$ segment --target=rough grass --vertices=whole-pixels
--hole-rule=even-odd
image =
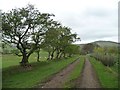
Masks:
[[[74,81],[75,80],[79,77],[82,70],[83,69],[84,61],[85,56],[80,56],[80,60],[79,58],[80,62],[81,63],[78,63],[74,70],[72,72],[69,76],[67,82],[65,82],[64,88],[74,88],[75,85],[73,84],[75,84]]]
[[[32,68],[28,69],[23,69],[22,67],[18,66],[11,67],[7,68],[3,68],[3,88],[30,88],[34,87],[39,84],[43,81],[47,79],[49,77],[55,73],[59,72],[62,69],[72,62],[75,61],[76,58],[77,60],[78,56],[74,56],[74,57],[62,60],[45,61],[44,61],[37,63],[32,63]]]
[[[22,57],[19,57],[15,55],[11,54],[5,54],[7,55],[2,55],[2,68],[6,68],[12,66],[19,65],[20,60],[21,62]],[[42,61],[46,60],[46,58],[48,54],[48,53],[42,50],[41,49],[40,56],[40,61]],[[34,53],[30,56],[29,60],[30,64],[32,62],[36,62],[37,60],[37,55],[38,54]]]
[[[101,84],[103,88],[118,88],[118,74],[117,76],[115,72],[114,74],[114,71],[109,67],[104,66],[101,62],[94,59],[95,58],[90,57],[90,60],[96,71]]]

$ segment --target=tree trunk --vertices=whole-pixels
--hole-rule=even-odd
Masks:
[[[57,51],[56,59],[58,59],[60,53],[61,52]]]
[[[37,62],[41,62],[39,60],[39,53],[40,51],[38,49],[37,54]]]
[[[52,60],[54,56],[54,52],[52,52],[51,56],[51,60]]]
[[[47,60],[50,60],[50,52],[48,52],[48,56]]]
[[[26,66],[28,62],[28,57],[24,52],[23,57],[21,63],[20,61],[21,66]]]
[[[54,58],[54,54],[55,50],[53,50],[53,52],[51,54],[51,60]]]
[[[66,56],[66,55],[67,54],[63,53],[64,57],[63,55],[64,59]]]
[[[62,51],[59,56],[59,59],[61,59],[63,54]]]

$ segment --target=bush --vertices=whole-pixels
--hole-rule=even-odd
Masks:
[[[103,55],[97,53],[92,56],[97,60],[100,61],[102,56]]]
[[[108,66],[109,66],[109,67],[114,65],[116,62],[116,57],[112,55],[108,54],[106,55],[99,53],[100,54],[96,53],[91,55],[91,56],[95,58],[97,60],[101,61],[103,65]]]
[[[101,59],[101,62],[106,66],[113,66],[115,63],[115,58],[113,56],[107,55],[103,55]]]

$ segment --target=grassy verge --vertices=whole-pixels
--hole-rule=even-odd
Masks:
[[[112,69],[103,65],[100,61],[95,60],[94,58],[90,57],[90,60],[96,71],[99,78],[101,84],[103,88],[118,88],[118,74],[117,76],[114,72],[113,74],[114,70],[113,72]]]
[[[80,56],[80,63],[78,63],[74,70],[73,72],[72,70],[72,72],[69,76],[67,81],[65,82],[64,87],[65,88],[73,88],[75,83],[73,83],[74,81],[75,80],[79,77],[82,70],[84,64],[84,60],[85,56]]]
[[[22,67],[16,66],[15,67],[5,68],[5,70],[3,70],[3,88],[30,88],[36,86],[36,84],[37,84],[43,81],[47,78],[51,76],[53,74],[58,72],[69,64],[74,61],[78,58],[78,56],[74,56],[74,57],[62,60],[46,61],[41,62],[37,63],[32,63],[32,69],[28,70],[24,70]]]

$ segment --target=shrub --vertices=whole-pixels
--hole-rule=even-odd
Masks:
[[[106,66],[113,66],[115,63],[115,58],[113,56],[107,55],[103,55],[101,58],[101,62]]]
[[[109,66],[109,67],[114,65],[116,62],[116,57],[112,55],[108,54],[105,55],[100,53],[97,53],[90,55],[96,59],[96,60],[101,61],[103,65],[108,66]]]
[[[92,56],[95,58],[95,59],[100,61],[102,56],[100,53],[97,53]]]

